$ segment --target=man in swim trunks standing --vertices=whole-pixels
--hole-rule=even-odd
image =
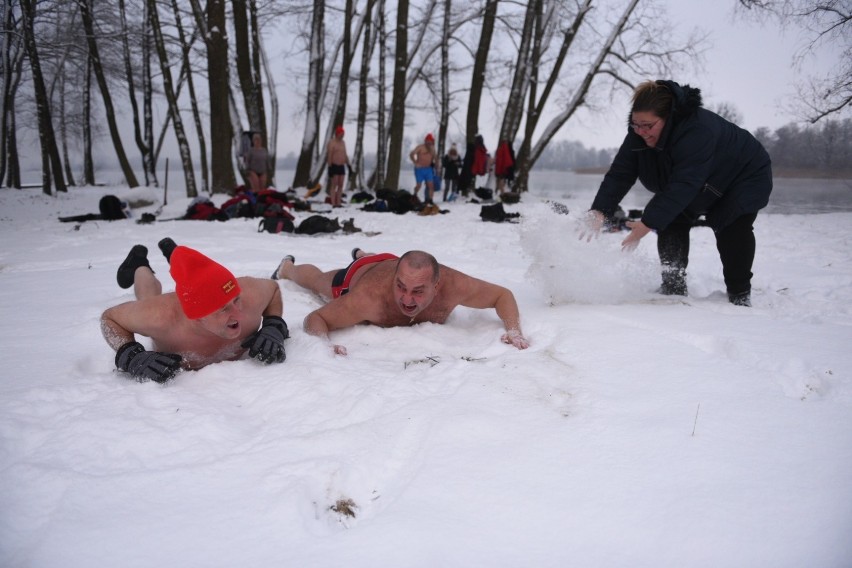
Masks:
[[[342,207],[342,196],[345,177],[349,162],[345,144],[343,140],[345,132],[342,125],[337,125],[334,136],[327,146],[327,158],[328,172],[331,180],[330,187],[331,203],[333,207]]]
[[[324,272],[310,264],[295,265],[294,256],[286,255],[272,277],[289,280],[329,300],[324,306],[312,312],[305,318],[304,327],[307,333],[328,339],[331,331],[366,323],[385,327],[408,326],[423,322],[443,323],[458,305],[480,309],[494,308],[506,331],[500,340],[522,350],[530,345],[521,332],[519,310],[512,292],[505,288],[467,275],[451,268],[439,264],[431,254],[421,251],[409,251],[399,258],[388,253],[370,255],[356,248],[352,251],[353,261],[346,269]],[[333,344],[335,354],[346,355],[346,347]]]
[[[419,145],[411,152],[409,156],[415,167],[415,173],[416,185],[414,191],[416,197],[422,183],[425,183],[424,198],[424,203],[432,203],[434,188],[436,153],[434,145],[434,137],[431,133],[426,136],[423,144]]]

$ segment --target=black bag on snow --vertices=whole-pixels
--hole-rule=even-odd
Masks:
[[[306,234],[311,235],[319,233],[332,233],[342,229],[337,218],[332,219],[319,215],[314,215],[304,219],[294,231],[298,234]]]
[[[282,232],[293,233],[295,229],[294,223],[289,218],[283,217],[264,217],[259,223],[258,228],[258,232],[268,232],[274,234]]]
[[[520,213],[507,213],[504,209],[502,202],[491,205],[484,205],[481,207],[480,216],[483,221],[500,222],[520,217]]]
[[[118,220],[127,218],[123,209],[121,200],[114,195],[104,195],[99,202],[99,208],[102,219],[107,220]]]

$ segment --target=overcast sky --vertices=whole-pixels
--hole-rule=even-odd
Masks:
[[[704,96],[705,105],[711,107],[723,102],[731,104],[739,111],[743,119],[741,126],[751,131],[763,126],[774,129],[796,120],[790,111],[784,109],[785,100],[794,95],[796,80],[815,70],[825,70],[838,61],[838,56],[824,49],[818,57],[807,57],[804,70],[795,68],[793,63],[794,55],[805,43],[804,36],[795,28],[782,32],[775,23],[762,26],[756,23],[736,21],[734,17],[735,0],[660,0],[667,7],[669,19],[678,27],[678,35],[685,35],[695,27],[710,32],[710,48],[705,52],[705,67],[690,69],[670,79],[700,88]],[[588,147],[607,148],[619,146],[625,134],[625,119],[629,104],[629,93],[624,92],[620,99],[614,100],[611,110],[592,113],[580,112],[566,124],[556,138],[578,140]],[[304,117],[297,117],[294,122],[290,110],[282,113],[279,155],[292,151],[297,153]],[[490,110],[483,108],[481,125],[488,146],[496,145],[497,125],[482,124],[491,121]],[[417,138],[436,126],[414,125],[406,130],[406,137]],[[299,99],[303,93],[291,91],[287,85],[282,85],[281,98]],[[460,135],[451,128],[450,139]],[[292,136],[294,129],[300,136]]]
[[[795,82],[815,71],[826,71],[839,61],[838,50],[824,49],[815,57],[807,57],[803,69],[796,69],[793,62],[795,53],[805,45],[805,38],[795,27],[783,32],[774,23],[763,26],[755,23],[734,21],[735,0],[664,0],[668,7],[670,20],[684,32],[697,27],[711,32],[711,47],[705,54],[705,68],[689,70],[672,79],[701,89],[706,107],[723,102],[731,103],[741,114],[744,121],[739,125],[751,131],[763,126],[775,129],[797,119],[784,108],[786,100],[795,95]],[[618,146],[623,138],[625,117],[629,107],[629,95],[625,94],[620,106],[606,116],[596,115],[594,120],[582,119],[583,123],[566,126],[566,138],[582,140],[587,146],[604,147]]]

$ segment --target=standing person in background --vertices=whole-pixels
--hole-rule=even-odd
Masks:
[[[753,225],[759,210],[767,205],[773,184],[770,157],[761,144],[748,132],[701,106],[702,101],[699,89],[666,80],[642,82],[634,91],[627,134],[595,197],[587,221],[588,237],[600,231],[606,219],[612,217],[621,201],[637,179],[654,194],[639,221],[629,221],[625,224],[632,230],[622,243],[624,249],[632,251],[646,234],[653,230],[657,232],[657,247],[663,270],[661,294],[687,295],[686,271],[690,246],[689,232],[702,214],[714,232],[729,300],[733,305],[750,306],[752,269],[756,248]]]
[[[454,142],[447,153],[442,159],[443,173],[443,177],[445,184],[443,195],[443,201],[452,201],[456,199],[458,194],[458,182],[460,173],[462,166],[462,159],[457,150],[457,146]]]
[[[327,159],[328,171],[330,179],[330,190],[331,205],[334,207],[342,207],[342,198],[345,176],[348,168],[351,173],[351,167],[349,161],[345,144],[343,140],[345,132],[342,125],[337,125],[334,136],[327,146]]]
[[[255,133],[252,137],[252,146],[249,150],[247,157],[246,164],[247,172],[251,188],[255,193],[267,188],[268,152],[263,145],[260,133]]]
[[[415,168],[415,176],[416,184],[414,192],[416,198],[421,185],[425,183],[424,196],[424,203],[432,203],[434,190],[435,163],[437,159],[434,143],[434,136],[430,133],[424,138],[424,143],[419,145],[411,152],[409,156]]]
[[[496,152],[495,161],[496,188],[499,194],[503,194],[506,189],[507,181],[510,185],[514,178],[515,155],[512,146],[508,140],[501,140]]]

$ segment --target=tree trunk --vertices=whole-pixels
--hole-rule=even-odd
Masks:
[[[21,0],[24,41],[30,62],[37,110],[40,143],[42,154],[42,191],[48,195],[52,194],[51,187],[53,179],[57,191],[67,192],[67,188],[64,180],[61,161],[54,132],[47,93],[42,73],[36,44],[34,20],[35,12],[32,0]]]
[[[128,186],[133,188],[139,185],[125,153],[115,118],[115,114],[107,82],[101,62],[97,46],[93,20],[90,8],[90,0],[77,0],[79,6],[89,48],[89,55],[92,59],[93,68],[102,97],[109,130],[116,153],[118,161]]]
[[[441,84],[439,130],[437,140],[437,151],[439,158],[438,163],[441,163],[440,158],[445,154],[446,142],[446,137],[448,129],[450,96],[449,95],[449,54],[450,28],[452,5],[452,0],[445,0],[442,28],[441,57],[441,67],[440,78]]]
[[[530,136],[525,139],[516,161],[516,176],[515,183],[517,191],[527,191],[530,171],[546,146],[558,131],[582,105],[595,76],[602,72],[601,69],[614,44],[624,29],[639,0],[631,0],[616,23],[595,57],[589,64],[585,75],[568,101],[561,105],[562,110],[547,125],[538,140],[533,144]],[[558,66],[564,59],[564,55],[570,47],[591,6],[592,0],[586,0],[585,4],[580,8],[572,26],[566,30],[563,40],[563,45],[557,58]],[[553,76],[558,75],[559,67],[557,66],[538,102],[534,116],[528,119],[538,120],[542,114],[543,108],[552,89]],[[532,132],[536,125],[529,125],[527,131]]]
[[[279,106],[277,93],[275,89],[275,77],[270,67],[264,46],[259,44],[258,49],[261,59],[261,63],[263,71],[266,75],[266,86],[269,92],[269,96],[271,115],[269,123],[269,133],[267,143],[267,147],[269,158],[269,167],[270,171],[269,180],[269,184],[274,187],[275,183],[278,126]]]
[[[541,0],[531,0],[527,5],[526,11],[512,82],[508,96],[499,137],[501,143],[504,139],[510,142],[514,141],[524,113],[524,99],[530,84],[532,62],[530,53],[534,34],[537,29],[536,24],[540,20]]]
[[[393,90],[391,106],[391,118],[389,132],[390,143],[389,147],[387,172],[385,180],[387,185],[392,188],[399,188],[400,169],[402,160],[402,150],[404,131],[406,82],[408,58],[408,12],[409,4],[408,0],[399,0],[397,8],[396,41]]]
[[[194,167],[191,156],[191,150],[185,133],[171,74],[171,70],[160,24],[156,0],[147,0],[152,31],[157,52],[159,57],[163,82],[163,88],[168,104],[177,141],[183,167],[185,180],[187,197],[194,197],[198,195],[195,182]]]
[[[311,180],[311,175],[314,156],[318,141],[320,122],[320,113],[319,102],[323,73],[323,64],[325,55],[324,42],[324,0],[314,0],[314,7],[312,24],[308,87],[306,99],[306,120],[301,149],[293,182],[293,187],[307,187],[320,180]]]
[[[249,0],[249,17],[252,52],[252,69],[258,118],[264,143],[268,152],[268,160],[267,164],[268,174],[267,180],[269,185],[274,185],[275,173],[274,163],[275,159],[275,142],[270,139],[263,93],[263,60],[262,56],[263,48],[259,26],[257,0]]]
[[[6,32],[2,37],[3,103],[3,111],[0,115],[0,185],[4,184],[10,187],[20,188],[20,167],[16,139],[15,99],[22,75],[22,67],[25,54],[20,34],[14,17],[11,3],[3,2],[3,28]]]
[[[458,183],[460,190],[466,195],[475,181],[475,177],[471,175],[470,169],[473,157],[474,140],[479,131],[478,121],[480,104],[485,81],[485,73],[496,17],[498,0],[486,0],[479,43],[474,62],[474,66],[471,78],[471,86],[469,94],[465,133],[466,141],[466,149],[463,164]]]
[[[227,27],[224,0],[207,0],[207,21],[205,37],[207,38],[207,54],[210,115],[211,149],[211,192],[216,193],[228,193],[237,185],[234,173],[231,149],[234,138],[234,132],[230,118],[230,100],[229,65]]]
[[[385,58],[387,46],[387,34],[385,24],[385,0],[379,0],[377,19],[377,32],[379,43],[379,77],[377,111],[377,158],[375,174],[372,187],[378,189],[386,187],[385,183],[387,148],[387,140],[385,123],[386,109],[385,95],[387,82],[386,73]]]
[[[91,120],[91,76],[92,72],[91,57],[86,57],[85,76],[83,82],[83,123],[82,127],[83,133],[83,185],[95,185],[94,163],[92,149],[93,145],[92,141]]]
[[[176,0],[172,0],[172,6],[182,57],[182,76],[186,78],[193,120],[199,145],[200,165],[202,177],[202,192],[209,193],[209,171],[207,157],[206,137],[204,132],[194,84],[190,55],[192,48],[192,43],[187,39],[184,29],[180,10]]]
[[[143,111],[143,136],[144,144],[148,149],[150,160],[148,176],[154,185],[158,185],[156,172],[159,153],[159,149],[155,146],[153,116],[153,82],[151,70],[151,62],[152,52],[151,47],[152,35],[149,30],[150,20],[147,14],[147,2],[143,5],[144,15],[141,25],[143,30],[141,41],[142,81]]]
[[[121,29],[122,50],[128,94],[131,107],[135,141],[142,157],[143,171],[146,185],[156,184],[156,175],[154,162],[150,147],[146,145],[142,135],[138,105],[136,97],[136,89],[134,77],[134,70],[132,65],[130,44],[128,36],[130,32],[127,24],[125,0],[118,0],[118,7]],[[149,27],[143,23],[143,30]]]
[[[62,152],[65,180],[66,179],[68,185],[72,186],[76,185],[74,179],[73,173],[71,169],[68,149],[67,136],[67,123],[65,97],[66,89],[66,76],[64,65],[59,72],[59,105],[60,115],[59,119],[60,131],[60,137]]]
[[[354,182],[357,187],[365,187],[364,172],[364,161],[363,157],[364,149],[363,141],[368,107],[367,93],[368,94],[370,63],[374,50],[376,34],[372,34],[372,21],[376,0],[368,0],[365,10],[364,29],[361,63],[358,82],[358,95],[357,130],[355,148],[351,162],[356,173],[354,181],[350,176],[350,187]]]

